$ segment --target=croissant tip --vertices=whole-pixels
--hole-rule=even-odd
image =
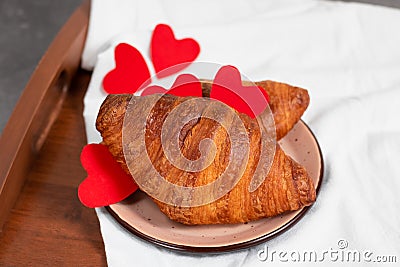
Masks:
[[[300,198],[300,202],[301,206],[308,206],[314,203],[316,199],[316,194],[315,187],[313,181],[310,177],[306,169],[299,164],[297,162],[293,161],[292,170],[293,180],[295,184],[299,194]]]
[[[126,107],[131,99],[132,95],[126,94],[109,94],[104,100],[102,104],[101,105],[96,121],[96,128],[101,134],[104,130],[104,129],[115,120],[114,116],[118,109],[121,109],[121,111],[125,111]]]

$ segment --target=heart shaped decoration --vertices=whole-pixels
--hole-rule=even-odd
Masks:
[[[200,46],[193,38],[187,38],[179,40],[175,39],[174,34],[170,26],[163,24],[158,24],[154,30],[151,41],[151,58],[158,78],[166,77],[174,73],[176,73],[185,68],[196,59],[200,52]]]
[[[130,175],[126,174],[113,157],[106,146],[99,144],[89,144],[84,147],[81,153],[81,162],[88,174],[87,178],[79,185],[78,192],[78,196],[81,202],[86,206],[92,208],[106,206],[116,203],[126,198],[138,189],[138,187]]]
[[[169,94],[182,97],[194,96],[201,97],[202,95],[202,89],[201,84],[198,78],[193,75],[189,74],[182,74],[177,77],[172,86],[170,90],[167,90],[160,86],[155,85],[145,88],[141,95],[144,96],[154,94]]]
[[[239,112],[244,113],[253,118],[263,112],[267,106],[269,101],[269,97],[267,93],[264,89],[254,85],[252,86],[243,86],[240,73],[237,68],[230,66],[224,66],[220,68],[215,77],[211,89],[210,98],[218,100],[230,106]]]
[[[149,84],[150,80],[150,73],[147,65],[142,55],[136,48],[125,43],[121,43],[116,46],[115,51],[115,61],[116,67],[112,70],[104,77],[103,82],[103,87],[106,92],[110,94],[132,94]]]

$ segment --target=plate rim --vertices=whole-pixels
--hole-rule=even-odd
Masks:
[[[273,231],[247,241],[221,246],[196,246],[177,244],[161,240],[141,232],[125,221],[109,206],[104,207],[109,214],[113,217],[113,219],[132,234],[142,239],[143,240],[161,247],[169,249],[176,252],[187,253],[196,253],[219,254],[229,252],[236,250],[240,250],[255,246],[272,239],[282,234],[299,222],[313,205],[316,201],[312,205],[303,207],[299,213],[288,222]],[[311,134],[317,146],[321,165],[318,183],[316,189],[316,194],[318,197],[324,174],[324,163],[322,151],[319,143],[314,133],[308,125],[301,118],[298,123],[301,122]]]

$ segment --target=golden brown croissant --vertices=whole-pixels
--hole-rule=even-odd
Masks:
[[[249,133],[250,145],[250,157],[244,173],[234,188],[225,195],[212,203],[196,207],[180,207],[167,204],[155,200],[161,211],[174,220],[186,224],[212,224],[245,222],[275,215],[288,211],[299,209],[314,202],[316,197],[314,186],[305,169],[289,157],[276,144],[276,151],[270,171],[266,178],[259,188],[253,192],[249,193],[249,185],[260,156],[260,131],[255,120],[243,114],[239,115]],[[215,121],[205,118],[190,122],[182,129],[180,137],[182,136],[180,146],[182,153],[190,160],[195,160],[199,155],[198,147],[201,140],[208,138],[213,140],[217,148],[216,156],[212,164],[202,171],[188,173],[172,166],[164,155],[160,140],[161,128],[165,118],[174,107],[186,99],[167,95],[162,97],[153,109],[146,127],[146,148],[154,166],[166,180],[177,185],[196,187],[210,183],[220,176],[227,165],[230,142],[224,129]],[[131,95],[110,95],[104,102],[99,113],[96,126],[103,138],[104,143],[125,171],[129,173],[123,153],[122,144],[122,127],[125,114]],[[270,94],[271,102],[275,100],[276,94]]]

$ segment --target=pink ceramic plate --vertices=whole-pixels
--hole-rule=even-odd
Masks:
[[[295,212],[289,212],[279,216],[259,220],[243,224],[221,225],[187,226],[173,221],[163,214],[152,200],[145,194],[141,192],[137,192],[127,199],[119,203],[107,207],[107,209],[119,223],[135,235],[155,244],[181,251],[200,252],[220,252],[249,247],[277,236],[292,226],[303,217],[308,210],[309,206]],[[285,152],[306,168],[314,182],[318,193],[323,175],[323,160],[319,145],[314,135],[304,122],[300,121],[279,143]]]

